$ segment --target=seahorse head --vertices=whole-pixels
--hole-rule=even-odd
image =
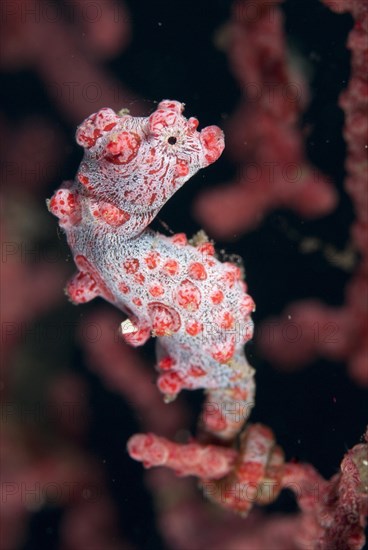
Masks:
[[[117,114],[112,109],[103,109],[87,118],[78,128],[76,136],[77,142],[84,147],[85,153],[77,177],[85,193],[109,203],[133,216],[145,214],[147,218],[152,219],[169,198],[191,177],[200,169],[205,167],[217,160],[224,149],[224,139],[222,131],[217,126],[210,126],[198,131],[198,120],[194,117],[187,119],[182,114],[185,105],[176,101],[164,100],[159,103],[157,109],[147,118],[131,116],[125,113]]]

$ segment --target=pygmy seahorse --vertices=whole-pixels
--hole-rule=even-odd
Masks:
[[[250,315],[254,310],[254,302],[247,293],[240,266],[218,260],[212,243],[203,237],[189,242],[184,234],[165,236],[147,227],[166,201],[196,172],[216,161],[224,149],[224,135],[218,127],[210,126],[198,131],[198,119],[183,117],[183,103],[164,99],[149,117],[132,117],[125,110],[117,114],[107,107],[87,118],[79,127],[76,134],[77,143],[84,148],[84,156],[74,181],[64,183],[48,202],[48,209],[59,218],[59,223],[65,232],[78,270],[67,286],[67,294],[74,303],[83,303],[100,296],[122,310],[129,319],[122,324],[122,335],[125,341],[135,346],[142,345],[152,335],[158,338],[157,355],[158,387],[169,402],[183,389],[207,388],[207,405],[204,409],[203,422],[207,430],[225,439],[232,438],[245,422],[252,406],[254,393],[253,370],[249,365],[244,354],[244,344],[252,337],[253,325]]]

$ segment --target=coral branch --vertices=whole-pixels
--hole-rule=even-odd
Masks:
[[[368,143],[368,10],[366,3],[355,0],[349,0],[336,2],[332,0],[324,2],[336,12],[350,11],[354,18],[355,24],[348,37],[348,48],[352,51],[351,76],[348,88],[341,94],[339,102],[345,114],[344,134],[348,152],[345,164],[347,174],[345,187],[352,200],[356,217],[351,229],[351,237],[354,247],[361,256],[360,264],[349,282],[345,292],[345,304],[339,308],[332,308],[317,302],[303,302],[292,305],[287,312],[288,317],[299,326],[302,337],[296,345],[287,341],[283,336],[287,327],[286,313],[280,320],[272,319],[268,324],[275,327],[274,338],[270,340],[268,331],[264,329],[261,344],[264,352],[274,363],[292,367],[297,365],[301,366],[319,356],[347,361],[350,375],[362,386],[368,387],[368,325],[367,321],[368,309],[368,187],[367,183],[368,163],[367,149]],[[318,335],[312,325],[320,330]]]
[[[148,468],[154,466],[165,466],[174,470],[177,474],[182,476],[193,475],[205,480],[209,480],[222,478],[232,467],[236,457],[236,452],[231,449],[209,445],[205,446],[197,443],[191,443],[184,445],[171,442],[164,438],[159,437],[152,434],[136,434],[128,441],[128,449],[130,456],[136,460],[143,462],[144,466]]]
[[[340,472],[333,477],[328,482],[322,479],[310,465],[286,464],[282,484],[295,492],[299,506],[303,512],[299,542],[300,546],[309,545],[317,549],[333,548],[337,550],[350,549],[357,550],[363,547],[365,541],[364,530],[366,526],[368,511],[368,431],[364,442],[357,445],[347,452],[341,463]]]
[[[292,209],[303,217],[312,218],[324,215],[334,209],[337,201],[336,193],[327,178],[308,162],[304,149],[303,140],[299,127],[299,118],[305,107],[307,88],[301,76],[291,69],[287,60],[287,51],[283,29],[283,17],[278,5],[282,0],[264,1],[239,0],[234,3],[231,20],[227,29],[228,41],[227,50],[232,70],[241,87],[242,97],[241,103],[231,118],[227,128],[228,144],[231,156],[238,166],[238,173],[235,181],[202,193],[195,206],[195,214],[207,230],[218,238],[229,238],[255,228],[270,210],[282,207]],[[249,15],[256,9],[257,16]]]

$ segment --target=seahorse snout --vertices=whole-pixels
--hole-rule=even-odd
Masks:
[[[224,139],[224,135],[222,131],[219,127],[215,126],[210,126],[203,129],[200,133],[200,140],[203,147],[205,151],[205,160],[206,162],[204,166],[208,166],[208,165],[213,163],[219,158],[223,151],[225,146]]]

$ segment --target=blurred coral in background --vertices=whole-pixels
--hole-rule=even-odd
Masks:
[[[366,462],[363,436],[367,422],[367,140],[367,6],[364,0],[211,1],[179,3],[109,0],[4,0],[1,4],[1,241],[2,245],[1,286],[1,550],[41,548],[84,549],[153,548],[234,550],[238,549],[361,548],[367,503],[367,473],[359,468]],[[180,478],[162,468],[143,471],[126,452],[126,442],[136,431],[150,431],[183,445],[190,440],[203,399],[199,392],[187,392],[174,403],[164,404],[155,384],[153,344],[137,351],[123,343],[117,331],[122,316],[100,300],[76,308],[67,302],[63,289],[74,268],[63,236],[46,210],[45,199],[65,180],[74,176],[82,154],[74,143],[75,126],[100,107],[126,108],[134,115],[146,116],[163,97],[177,97],[206,125],[216,123],[225,130],[226,153],[217,164],[194,178],[159,214],[159,231],[194,233],[203,227],[230,254],[244,257],[249,289],[257,304],[255,340],[248,355],[257,373],[257,398],[251,421],[270,425],[286,455],[288,470],[279,500],[261,509],[256,507],[245,520],[206,501],[191,478]],[[310,463],[317,469],[303,470],[301,463]]]

